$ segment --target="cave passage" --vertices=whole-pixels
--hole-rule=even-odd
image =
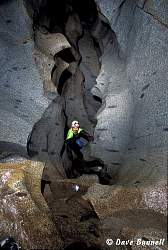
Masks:
[[[125,140],[121,134],[125,135],[125,126],[121,127],[122,133],[118,133],[125,117],[129,120],[127,105],[127,99],[132,111],[133,104],[124,90],[121,96],[118,87],[124,86],[123,91],[127,85],[121,79],[126,79],[129,67],[125,67],[119,43],[117,43],[118,36],[117,31],[115,35],[105,17],[98,9],[94,0],[23,0],[33,6],[33,26],[35,46],[29,55],[33,54],[36,64],[32,61],[32,67],[24,77],[27,82],[22,81],[25,98],[30,97],[30,101],[36,101],[40,105],[46,101],[46,106],[42,109],[33,108],[34,102],[30,105],[31,113],[23,116],[27,120],[32,117],[33,113],[40,113],[40,117],[32,122],[29,127],[31,131],[27,140],[27,150],[29,154],[27,158],[26,145],[22,147],[16,143],[0,142],[0,162],[8,164],[1,169],[2,209],[2,231],[7,235],[9,231],[13,238],[24,246],[24,242],[31,243],[33,249],[82,250],[102,250],[109,249],[107,240],[109,236],[114,240],[119,237],[124,240],[138,235],[146,242],[151,236],[151,231],[155,233],[154,238],[164,236],[166,193],[165,185],[159,177],[153,185],[143,185],[144,174],[148,169],[148,162],[149,158],[145,155],[141,155],[138,159],[140,163],[142,176],[135,179],[138,168],[130,165],[127,172],[118,141],[119,137],[122,147]],[[65,139],[67,132],[73,120],[78,120],[82,128],[95,137],[93,142],[87,144],[82,151],[83,155],[81,159],[71,152],[70,158],[66,149]],[[18,96],[12,106],[7,98],[8,117],[12,116],[11,108],[14,107],[16,112],[15,121],[19,120],[20,115],[18,111],[22,109],[25,99],[21,100]],[[144,93],[139,94],[140,101],[144,101],[147,96],[147,92],[151,90],[152,84],[145,83],[141,88]],[[120,20],[123,14],[121,9],[128,1],[123,1],[119,8],[116,23]],[[11,127],[16,129],[16,139],[22,135],[17,123],[13,122]],[[120,170],[125,170],[126,183],[117,176]],[[33,75],[33,70],[37,67],[37,75],[41,80],[38,85]],[[26,53],[25,47],[30,46],[29,41],[22,40],[24,57]],[[21,74],[17,61],[12,67],[15,72]],[[117,27],[124,35],[126,31],[121,22]],[[154,168],[149,168],[151,181],[155,173]],[[9,17],[5,22],[5,27],[13,25]],[[5,1],[17,6],[23,1]],[[34,85],[27,85],[29,74]],[[131,142],[128,149],[132,155],[134,151]],[[14,81],[10,70],[9,75],[16,86],[19,79]],[[42,87],[35,91],[41,95],[33,95],[36,86]],[[115,76],[115,68],[117,76],[119,67],[119,78],[114,80]],[[129,36],[137,29],[129,29]],[[115,94],[115,80],[117,81],[117,94]],[[11,87],[7,83],[1,87],[7,88]],[[124,112],[124,117],[120,116],[119,110]],[[129,245],[120,249],[132,249]],[[160,161],[160,156],[156,153],[155,157]],[[129,83],[134,82],[131,74]],[[155,170],[159,172],[160,162]],[[45,243],[53,246],[45,248]],[[114,121],[112,118],[118,120],[115,127]],[[139,52],[137,47],[136,54],[136,59]],[[25,131],[25,127],[21,122],[21,126]],[[32,47],[32,37],[29,38]],[[164,134],[168,130],[164,127]],[[135,18],[130,20],[136,21],[136,11]],[[50,99],[48,94],[53,93]],[[114,173],[115,169],[117,173],[115,178]],[[16,18],[20,20],[20,14]],[[20,45],[20,39],[16,41]],[[19,60],[23,63],[19,54]],[[136,70],[136,64],[132,65]],[[28,108],[23,110],[30,112]],[[14,93],[19,92],[17,88]],[[24,71],[25,66],[21,65]],[[10,90],[5,97],[9,95]],[[122,65],[123,75],[121,69]]]
[[[92,88],[96,83],[96,79],[100,70],[100,66],[98,49],[99,47],[92,35],[91,30],[98,17],[97,7],[94,1],[89,0],[87,1],[66,0],[57,2],[51,1],[46,2],[46,5],[40,7],[38,14],[36,13],[34,21],[34,25],[38,30],[39,26],[45,27],[50,34],[59,32],[63,34],[71,45],[71,48],[65,49],[56,54],[54,58],[56,63],[51,73],[52,79],[57,86],[57,91],[59,95],[65,102],[65,107],[63,110],[65,121],[63,134],[65,140],[68,128],[72,120],[79,120],[81,126],[89,132],[93,133],[97,122],[96,118],[96,114],[101,106],[101,99],[94,97],[91,92]],[[97,246],[96,241],[99,236],[99,230],[98,228],[99,220],[92,207],[86,202],[82,200],[82,196],[88,190],[79,185],[79,192],[76,186],[66,183],[58,183],[52,179],[47,179],[43,176],[41,183],[41,191],[46,201],[52,212],[53,218],[55,223],[58,227],[65,242],[70,241],[74,243],[67,245],[67,249],[77,249],[80,245],[82,249],[101,249]],[[90,150],[83,150],[84,159],[79,159],[71,152],[69,159],[71,162],[71,167],[66,172],[67,178],[71,180],[84,176],[90,176],[90,178],[96,178],[97,182],[108,186],[111,182],[111,177],[107,172],[103,162],[90,156]],[[56,141],[61,148],[57,155],[61,156],[54,161],[63,163],[66,151],[65,143],[61,140]],[[83,234],[79,236],[80,242],[76,243],[76,236],[84,225],[86,228],[87,239],[82,244],[83,238]],[[47,135],[47,145],[41,154],[47,154],[50,142]],[[93,236],[95,243],[93,247],[88,243]],[[67,232],[67,226],[69,231],[75,232],[73,236]],[[71,32],[66,28],[76,27]],[[67,22],[70,15],[72,18],[70,23]],[[65,69],[59,72],[59,67]],[[69,64],[66,68],[61,66]],[[54,159],[55,156],[53,151],[52,158]],[[68,210],[71,205],[72,211]],[[36,139],[35,135],[32,145]],[[76,69],[73,70],[75,64]],[[56,167],[59,168],[59,163]],[[58,79],[57,74],[60,75]]]
[[[40,23],[46,16],[49,20],[49,25],[48,30],[49,28],[50,32],[54,32],[54,29],[57,27],[63,31],[64,31],[66,22],[69,14],[73,12],[75,12],[78,14],[81,21],[88,25],[92,25],[95,21],[97,17],[98,13],[96,3],[92,0],[86,0],[88,1],[83,0],[77,1],[79,0],[63,0],[59,1],[49,0],[51,1],[46,1],[44,5],[40,6],[39,7],[38,14],[36,11],[36,17],[35,22],[37,21],[40,25]]]
[[[52,0],[44,3],[39,6],[39,10],[35,13],[34,26],[37,30],[39,27],[45,27],[50,34],[59,32],[63,34],[69,42],[71,46],[71,48],[64,49],[55,55],[54,60],[59,62],[53,66],[51,74],[51,79],[57,86],[57,90],[59,95],[64,98],[66,108],[71,105],[71,109],[64,109],[64,114],[66,118],[66,121],[75,119],[80,120],[81,127],[85,127],[86,131],[93,134],[94,130],[90,127],[94,128],[97,122],[96,117],[97,112],[101,106],[101,99],[92,95],[91,90],[96,83],[96,79],[99,73],[100,69],[99,55],[97,47],[99,47],[91,33],[92,28],[98,18],[98,12],[96,4],[93,0],[84,1],[68,0],[60,1],[56,2]],[[107,183],[107,180],[102,181],[105,174],[99,174],[95,167],[103,167],[101,162],[92,160],[88,160],[84,160],[81,166],[83,166],[83,174],[94,174],[98,175],[100,181],[103,184]],[[65,68],[61,74],[60,73],[59,69],[64,62],[69,66]],[[71,171],[66,173],[68,177],[76,177],[76,174]],[[63,144],[60,155],[62,157],[66,148]],[[76,75],[83,74],[83,84],[81,81]],[[79,89],[76,94],[75,98],[71,97],[74,93],[76,87]],[[64,140],[65,138],[68,127],[65,123]],[[31,141],[32,135],[28,141],[28,145],[33,145],[33,140]],[[82,168],[76,169],[79,175],[82,175]],[[71,156],[72,166],[72,171],[77,165],[73,162]],[[48,152],[47,146],[42,150],[43,154]],[[77,110],[77,105],[81,106],[80,114]],[[83,153],[85,159],[85,154],[87,154],[87,159],[90,159],[89,153]],[[72,69],[76,63],[77,68],[74,72]],[[36,154],[37,150],[31,150]],[[67,27],[71,30],[67,32]],[[71,92],[66,91],[70,88]],[[70,86],[74,84],[74,88]],[[81,96],[77,96],[79,92]],[[56,75],[59,74],[59,79]],[[47,138],[48,144],[50,143]],[[86,170],[88,166],[89,170]]]

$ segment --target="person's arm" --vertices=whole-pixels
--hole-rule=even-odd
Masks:
[[[84,130],[83,129],[80,133],[80,136],[87,140],[89,142],[94,140],[94,137]]]
[[[70,128],[67,134],[67,136],[65,142],[65,143],[70,144],[74,142],[74,135],[71,129]]]

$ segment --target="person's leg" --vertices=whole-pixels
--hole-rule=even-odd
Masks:
[[[72,148],[71,147],[68,143],[67,148],[67,153],[68,157],[72,162],[73,160]]]
[[[77,156],[77,158],[82,160],[83,159],[83,155],[82,152],[81,152],[79,147],[77,146],[79,145],[75,145],[74,148],[74,152]]]
[[[83,159],[83,155],[80,150],[80,147],[75,143],[69,145],[70,147],[76,155],[78,159]]]

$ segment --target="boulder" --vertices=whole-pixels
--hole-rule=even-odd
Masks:
[[[95,184],[90,187],[87,193],[84,198],[90,201],[95,209],[96,212],[100,218],[105,218],[110,216],[121,211],[128,210],[138,210],[142,209],[147,210],[152,210],[165,216],[166,216],[167,212],[167,200],[166,196],[167,188],[165,181],[161,181],[155,184],[143,186],[144,185],[136,184],[131,186],[127,185],[123,186],[118,185],[108,186],[103,186],[99,184]]]
[[[149,186],[136,185],[132,186],[120,186],[116,185],[112,186],[103,186],[99,184],[95,184],[91,186],[83,197],[85,199],[91,204],[100,220],[101,242],[102,249],[116,249],[124,247],[123,245],[117,246],[117,239],[121,241],[133,241],[132,249],[153,249],[146,245],[137,245],[137,240],[140,239],[144,241],[157,241],[164,240],[163,244],[160,246],[160,249],[166,249],[166,239],[167,225],[166,221],[167,209],[167,190],[165,181],[161,181],[156,184]],[[113,239],[114,244],[112,246],[108,246],[107,239]]]
[[[1,201],[0,210],[0,217],[1,223],[0,225],[1,237],[12,236],[16,241],[21,248],[26,249],[61,249],[62,243],[60,236],[53,223],[50,215],[50,211],[41,193],[41,182],[42,174],[44,166],[42,163],[25,160],[20,161],[4,163],[0,163],[0,197]]]

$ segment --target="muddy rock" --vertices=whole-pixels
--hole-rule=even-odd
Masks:
[[[160,182],[152,186],[140,186],[136,185],[131,187],[132,186],[102,186],[99,184],[95,184],[90,187],[87,193],[83,197],[91,203],[96,213],[101,221],[100,226],[102,233],[102,243],[105,248],[110,249],[112,248],[107,248],[106,239],[113,239],[115,243],[117,239],[126,240],[134,240],[134,249],[142,249],[142,246],[137,246],[136,243],[138,238],[152,240],[165,239],[165,243],[161,249],[165,249],[166,245],[166,231],[167,199],[166,192],[167,194],[166,182]],[[118,249],[115,245],[113,249]]]
[[[104,218],[109,216],[116,212],[127,210],[141,209],[148,210],[152,210],[158,213],[162,214],[166,216],[167,212],[166,183],[161,181],[156,184],[149,186],[148,185],[144,186],[140,186],[135,184],[134,186],[115,186],[117,185],[109,186],[103,186],[99,184],[92,185],[89,189],[87,194],[83,197],[91,202],[100,218]]]
[[[165,249],[166,245],[166,216],[167,210],[166,206],[167,202],[166,193],[166,184],[163,182],[161,182],[156,185],[143,187],[125,187],[108,187],[98,188],[99,195],[97,197],[96,190],[92,187],[89,189],[94,189],[94,195],[89,199],[99,217],[101,218],[102,242],[106,242],[107,238],[112,238],[115,243],[118,239],[125,240],[133,240],[134,242],[133,249],[141,249],[143,246],[137,246],[136,243],[138,238],[152,240],[165,239],[165,243],[162,249]]]
[[[90,181],[84,181],[84,176],[83,178],[58,180],[50,184],[50,188],[51,192],[46,198],[47,203],[51,210],[53,216],[53,220],[61,235],[65,242],[65,247],[72,243],[77,241],[80,242],[84,242],[88,245],[95,245],[100,244],[99,225],[99,220],[95,212],[90,203],[86,200],[81,197],[84,195],[90,185]]]
[[[1,202],[0,217],[1,223],[0,225],[1,237],[12,236],[23,249],[53,249],[56,245],[56,249],[61,249],[61,245],[62,245],[60,237],[57,231],[54,226],[50,216],[49,209],[41,193],[41,179],[44,166],[42,163],[30,161],[25,161],[10,163],[0,163],[0,194]]]

